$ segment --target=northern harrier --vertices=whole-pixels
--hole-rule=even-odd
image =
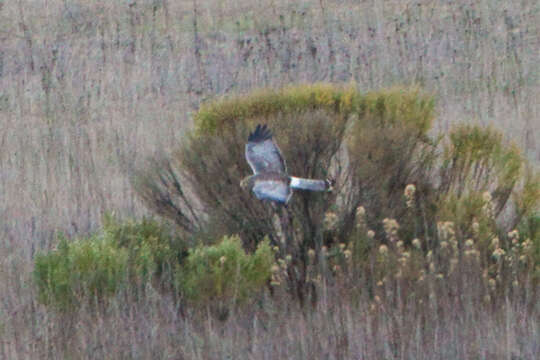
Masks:
[[[279,149],[272,139],[272,134],[266,125],[257,125],[256,130],[249,134],[248,141],[245,147],[245,156],[254,174],[243,179],[240,184],[242,188],[253,191],[256,197],[261,200],[269,200],[285,204],[289,201],[293,193],[292,189],[298,189],[314,191],[332,191],[332,181],[328,180],[317,180],[294,177],[288,175],[285,162]]]

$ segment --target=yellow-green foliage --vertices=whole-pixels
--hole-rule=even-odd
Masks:
[[[345,87],[322,83],[317,84],[288,86],[278,90],[268,89],[262,89],[243,96],[231,97],[208,103],[202,106],[195,116],[196,131],[197,135],[209,135],[214,134],[216,130],[226,127],[228,123],[247,118],[264,117],[279,113],[286,113],[319,109],[338,112],[342,114],[349,114],[360,108],[362,98],[353,86]]]
[[[486,191],[490,187],[495,187],[495,192],[506,200],[514,186],[522,174],[524,161],[517,147],[513,145],[504,146],[502,139],[502,134],[497,130],[490,128],[484,128],[473,125],[459,125],[452,130],[442,156],[442,172],[444,191],[453,191],[458,197],[470,191]]]
[[[349,148],[352,160],[357,162],[363,172],[369,173],[377,177],[381,175],[385,177],[397,173],[396,169],[391,171],[383,169],[397,167],[403,168],[422,158],[417,152],[433,142],[427,138],[427,133],[431,128],[434,117],[434,101],[432,97],[423,93],[417,88],[394,88],[368,93],[359,100],[358,119],[354,123],[349,140]],[[402,160],[408,164],[403,164]],[[389,171],[383,174],[379,173]]]
[[[129,253],[131,275],[137,277],[141,276],[145,277],[157,272],[157,275],[161,275],[166,272],[170,274],[177,264],[181,262],[183,257],[187,251],[187,247],[184,241],[180,238],[173,235],[170,229],[153,219],[144,218],[140,221],[128,220],[121,222],[111,216],[106,216],[104,220],[104,230],[105,236],[114,239],[115,244],[119,247],[127,249]]]
[[[493,205],[492,200],[488,193],[473,192],[461,197],[451,194],[439,203],[437,211],[438,219],[454,223],[455,228],[459,236],[467,237],[472,236],[475,232],[475,237],[479,239],[481,244],[488,243],[497,231],[497,226],[493,214]]]
[[[431,128],[434,118],[434,109],[435,103],[433,97],[426,94],[422,93],[418,87],[403,88],[401,87],[394,87],[389,89],[372,92],[367,93],[362,99],[360,111],[360,118],[365,120],[360,121],[360,125],[365,122],[374,122],[374,125],[383,128],[387,128],[395,126],[402,127],[414,131],[415,135],[426,135]]]
[[[105,216],[103,231],[92,236],[71,241],[62,237],[57,249],[46,254],[39,254],[35,261],[34,278],[38,288],[40,301],[46,304],[52,304],[61,309],[66,309],[79,305],[80,301],[96,299],[102,301],[124,288],[143,285],[154,278],[171,285],[174,272],[186,249],[180,240],[171,236],[166,228],[154,220],[146,219],[136,222],[131,220],[120,222],[110,216]]]
[[[38,254],[35,260],[34,278],[39,289],[39,299],[42,303],[55,305],[57,308],[65,310],[79,304],[82,299],[87,298],[100,300],[115,293],[119,289],[126,285],[128,264],[128,250],[119,248],[112,237],[94,236],[89,238],[72,241],[62,238],[57,249],[47,254]]]
[[[530,214],[540,214],[540,172],[535,173],[531,170],[528,170],[525,175],[524,183],[522,187],[519,191],[514,194],[514,203],[516,204],[517,212],[521,215],[527,216]]]
[[[529,172],[524,174],[525,162],[518,149],[514,144],[505,145],[501,133],[493,129],[470,125],[459,125],[452,130],[441,154],[440,183],[438,191],[441,201],[438,212],[441,218],[454,221],[462,228],[470,225],[473,216],[480,217],[486,215],[494,220],[504,209],[513,192],[514,196],[515,211],[509,220],[512,226],[517,225],[523,216],[527,217],[537,208],[540,198],[538,191],[538,180]],[[471,208],[469,218],[463,218],[445,217],[444,213],[449,207],[467,208],[470,204],[470,198],[487,198],[489,203],[479,213]],[[516,186],[521,183],[521,187],[516,190]]]
[[[266,117],[280,112],[287,113],[320,109],[345,115],[357,114],[361,117],[372,117],[387,124],[405,123],[409,126],[417,128],[424,135],[432,127],[434,103],[433,97],[423,94],[418,87],[395,87],[385,90],[370,92],[364,95],[357,91],[353,85],[342,86],[326,83],[311,84],[293,85],[278,89],[261,89],[246,95],[227,98],[207,103],[202,106],[195,116],[196,131],[197,135],[208,134],[214,134],[216,130],[226,127],[228,123],[247,118]]]
[[[183,267],[179,271],[177,279],[180,291],[190,300],[205,303],[209,301],[230,299],[243,300],[266,284],[270,277],[270,269],[274,261],[274,255],[267,240],[262,241],[253,254],[246,254],[242,246],[242,242],[238,236],[225,237],[218,244],[210,246],[201,246],[191,249]]]

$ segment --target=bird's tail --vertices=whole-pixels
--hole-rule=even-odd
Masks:
[[[305,179],[303,178],[291,177],[290,186],[294,189],[298,189],[314,191],[332,191],[334,183],[334,181],[329,179],[323,180]]]

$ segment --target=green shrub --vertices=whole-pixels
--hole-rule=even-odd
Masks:
[[[468,125],[459,125],[453,129],[449,135],[449,141],[445,144],[442,156],[441,177],[441,184],[438,189],[440,196],[451,194],[460,198],[472,192],[479,192],[490,191],[493,197],[494,209],[494,217],[498,216],[505,206],[511,195],[515,185],[523,176],[524,161],[517,147],[513,145],[505,145],[502,140],[502,134],[494,129]]]
[[[278,90],[260,90],[250,95],[220,100],[203,106],[195,117],[196,131],[188,135],[177,153],[171,159],[160,159],[133,177],[136,190],[150,208],[174,221],[189,234],[213,229],[209,239],[232,233],[240,234],[248,249],[253,250],[260,239],[268,235],[274,244],[278,244],[276,222],[272,220],[275,211],[241,190],[238,181],[251,172],[244,156],[244,146],[249,132],[258,123],[266,123],[271,128],[287,162],[289,173],[297,176],[322,178],[337,177],[336,191],[331,196],[297,191],[289,207],[289,218],[294,220],[295,231],[291,243],[299,244],[301,254],[309,248],[319,248],[333,236],[323,230],[322,221],[326,212],[336,206],[341,225],[340,236],[346,236],[352,229],[356,207],[361,204],[370,209],[370,214],[380,215],[382,208],[396,209],[396,213],[403,212],[403,206],[396,207],[401,201],[403,189],[409,182],[424,184],[433,154],[433,145],[426,136],[433,119],[433,100],[416,89],[397,88],[363,95],[351,87],[342,87],[326,84],[291,86]],[[369,223],[377,226],[383,218],[372,218]],[[386,146],[387,142],[401,146]]]
[[[523,183],[520,188],[514,192],[513,202],[515,206],[516,214],[513,225],[515,226],[524,221],[530,225],[529,231],[532,239],[538,237],[540,242],[540,226],[535,226],[531,224],[538,224],[538,222],[533,219],[537,219],[540,215],[540,172],[536,171],[536,172],[532,169],[526,169],[524,179],[522,179]]]
[[[378,233],[382,231],[382,219],[387,218],[400,219],[402,232],[406,232],[415,237],[422,236],[428,229],[415,223],[415,219],[421,216],[429,223],[433,223],[433,213],[431,207],[434,189],[431,179],[436,156],[437,141],[431,140],[426,133],[430,130],[434,117],[434,102],[432,98],[422,93],[416,88],[407,89],[394,88],[370,93],[365,96],[358,121],[354,122],[348,142],[348,148],[351,165],[347,171],[351,171],[350,185],[351,191],[346,194],[346,202],[354,205],[349,211],[349,222],[354,222],[354,209],[361,204],[365,209],[367,226]],[[415,187],[414,205],[411,210],[404,200],[404,189],[412,183]]]
[[[538,176],[524,172],[525,162],[515,147],[504,143],[501,136],[493,130],[470,126],[457,126],[439,147],[443,137],[429,137],[434,117],[434,99],[417,88],[395,88],[362,94],[351,87],[316,84],[288,87],[277,90],[261,90],[245,96],[224,99],[205,104],[195,116],[195,127],[172,157],[159,159],[133,177],[136,191],[151,209],[172,220],[187,234],[194,235],[207,244],[227,234],[238,234],[246,251],[254,251],[260,239],[268,236],[273,246],[278,246],[282,257],[292,256],[287,271],[289,289],[304,299],[311,257],[317,262],[320,256],[307,255],[349,240],[356,243],[353,257],[368,259],[376,240],[385,240],[384,218],[399,219],[397,234],[408,247],[414,238],[426,239],[421,251],[430,251],[439,241],[438,223],[451,221],[461,237],[477,236],[480,246],[486,247],[494,235],[501,234],[538,210]],[[315,193],[296,191],[286,208],[268,205],[240,188],[239,181],[251,172],[243,154],[248,133],[259,123],[269,124],[286,161],[289,174],[309,178],[335,178],[336,186],[332,193]],[[356,210],[361,206],[365,210],[363,229],[375,231],[375,238],[369,245],[365,234],[358,234]],[[507,219],[506,224],[496,217],[504,213]],[[332,219],[330,227],[325,217]]]
[[[120,248],[127,250],[129,255],[129,265],[131,280],[140,281],[144,282],[149,277],[155,276],[161,282],[167,284],[171,284],[172,276],[177,265],[182,263],[183,259],[187,254],[187,245],[183,238],[175,235],[171,229],[154,219],[144,218],[140,221],[126,220],[121,222],[107,214],[104,219],[104,224],[103,229],[105,236],[114,239],[115,244]]]
[[[241,301],[245,300],[256,291],[264,287],[270,279],[270,270],[274,260],[274,254],[267,239],[260,243],[253,254],[246,254],[242,246],[242,242],[238,236],[224,237],[218,244],[210,246],[200,246],[189,250],[189,254],[184,265],[179,269],[177,280],[179,288],[188,300],[201,304],[207,304],[214,301]]]
[[[85,299],[94,299],[101,301],[127,285],[128,253],[126,249],[118,248],[113,238],[100,236],[93,236],[86,239],[79,239],[71,242],[62,236],[57,249],[47,254],[37,254],[35,261],[34,278],[38,287],[39,299],[44,304],[53,305],[62,310],[66,310],[78,305]]]
[[[294,113],[317,109],[333,112],[338,112],[345,116],[358,110],[362,98],[354,87],[341,87],[324,83],[317,83],[308,85],[296,85],[285,87],[279,90],[267,89],[261,89],[244,96],[235,96],[204,104],[195,116],[196,132],[198,136],[215,135],[217,130],[222,131],[229,126],[234,127],[236,122],[255,117],[264,118],[281,113]]]
[[[494,129],[468,125],[458,125],[450,133],[444,145],[440,160],[441,165],[439,170],[440,176],[437,192],[436,213],[439,220],[454,222],[456,232],[465,238],[475,236],[480,242],[480,246],[486,247],[493,237],[502,235],[506,231],[511,230],[538,211],[540,204],[540,177],[527,167],[526,162],[515,145],[504,143],[502,134]],[[477,223],[476,230],[472,228],[473,223]]]
[[[78,306],[81,302],[95,300],[102,302],[122,289],[140,290],[150,281],[156,281],[158,285],[167,288],[173,288],[174,272],[186,253],[186,247],[180,238],[172,236],[169,229],[153,219],[144,219],[138,222],[130,220],[120,222],[111,216],[105,216],[103,231],[86,238],[78,239],[71,241],[62,236],[57,249],[46,254],[38,254],[35,260],[34,277],[39,293],[39,300],[44,304],[53,305],[62,310],[67,310]]]
[[[180,148],[171,159],[159,159],[133,177],[136,191],[150,208],[174,221],[188,233],[212,230],[206,238],[215,239],[227,234],[236,233],[241,236],[248,250],[254,250],[258,241],[267,234],[273,242],[277,242],[275,227],[272,220],[273,210],[253,199],[252,195],[243,191],[239,185],[240,180],[251,172],[244,155],[244,146],[249,132],[260,122],[267,123],[274,132],[276,141],[283,152],[290,173],[297,176],[326,178],[329,174],[330,163],[338,151],[345,135],[345,126],[358,93],[351,89],[322,84],[292,87],[279,90],[262,90],[246,97],[223,100],[203,106],[195,118],[196,131],[188,135]],[[313,196],[306,192],[299,192],[294,197],[302,199],[291,206],[291,210],[299,221],[299,243],[320,241],[321,236],[320,225],[324,212],[332,203],[321,203],[320,199],[329,199],[324,196]]]

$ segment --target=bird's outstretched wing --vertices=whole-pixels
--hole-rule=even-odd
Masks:
[[[245,153],[246,159],[255,174],[267,172],[273,172],[286,173],[286,165],[279,149],[272,139],[272,134],[266,125],[257,125],[256,129],[253,132],[249,134],[248,141],[245,148]]]

